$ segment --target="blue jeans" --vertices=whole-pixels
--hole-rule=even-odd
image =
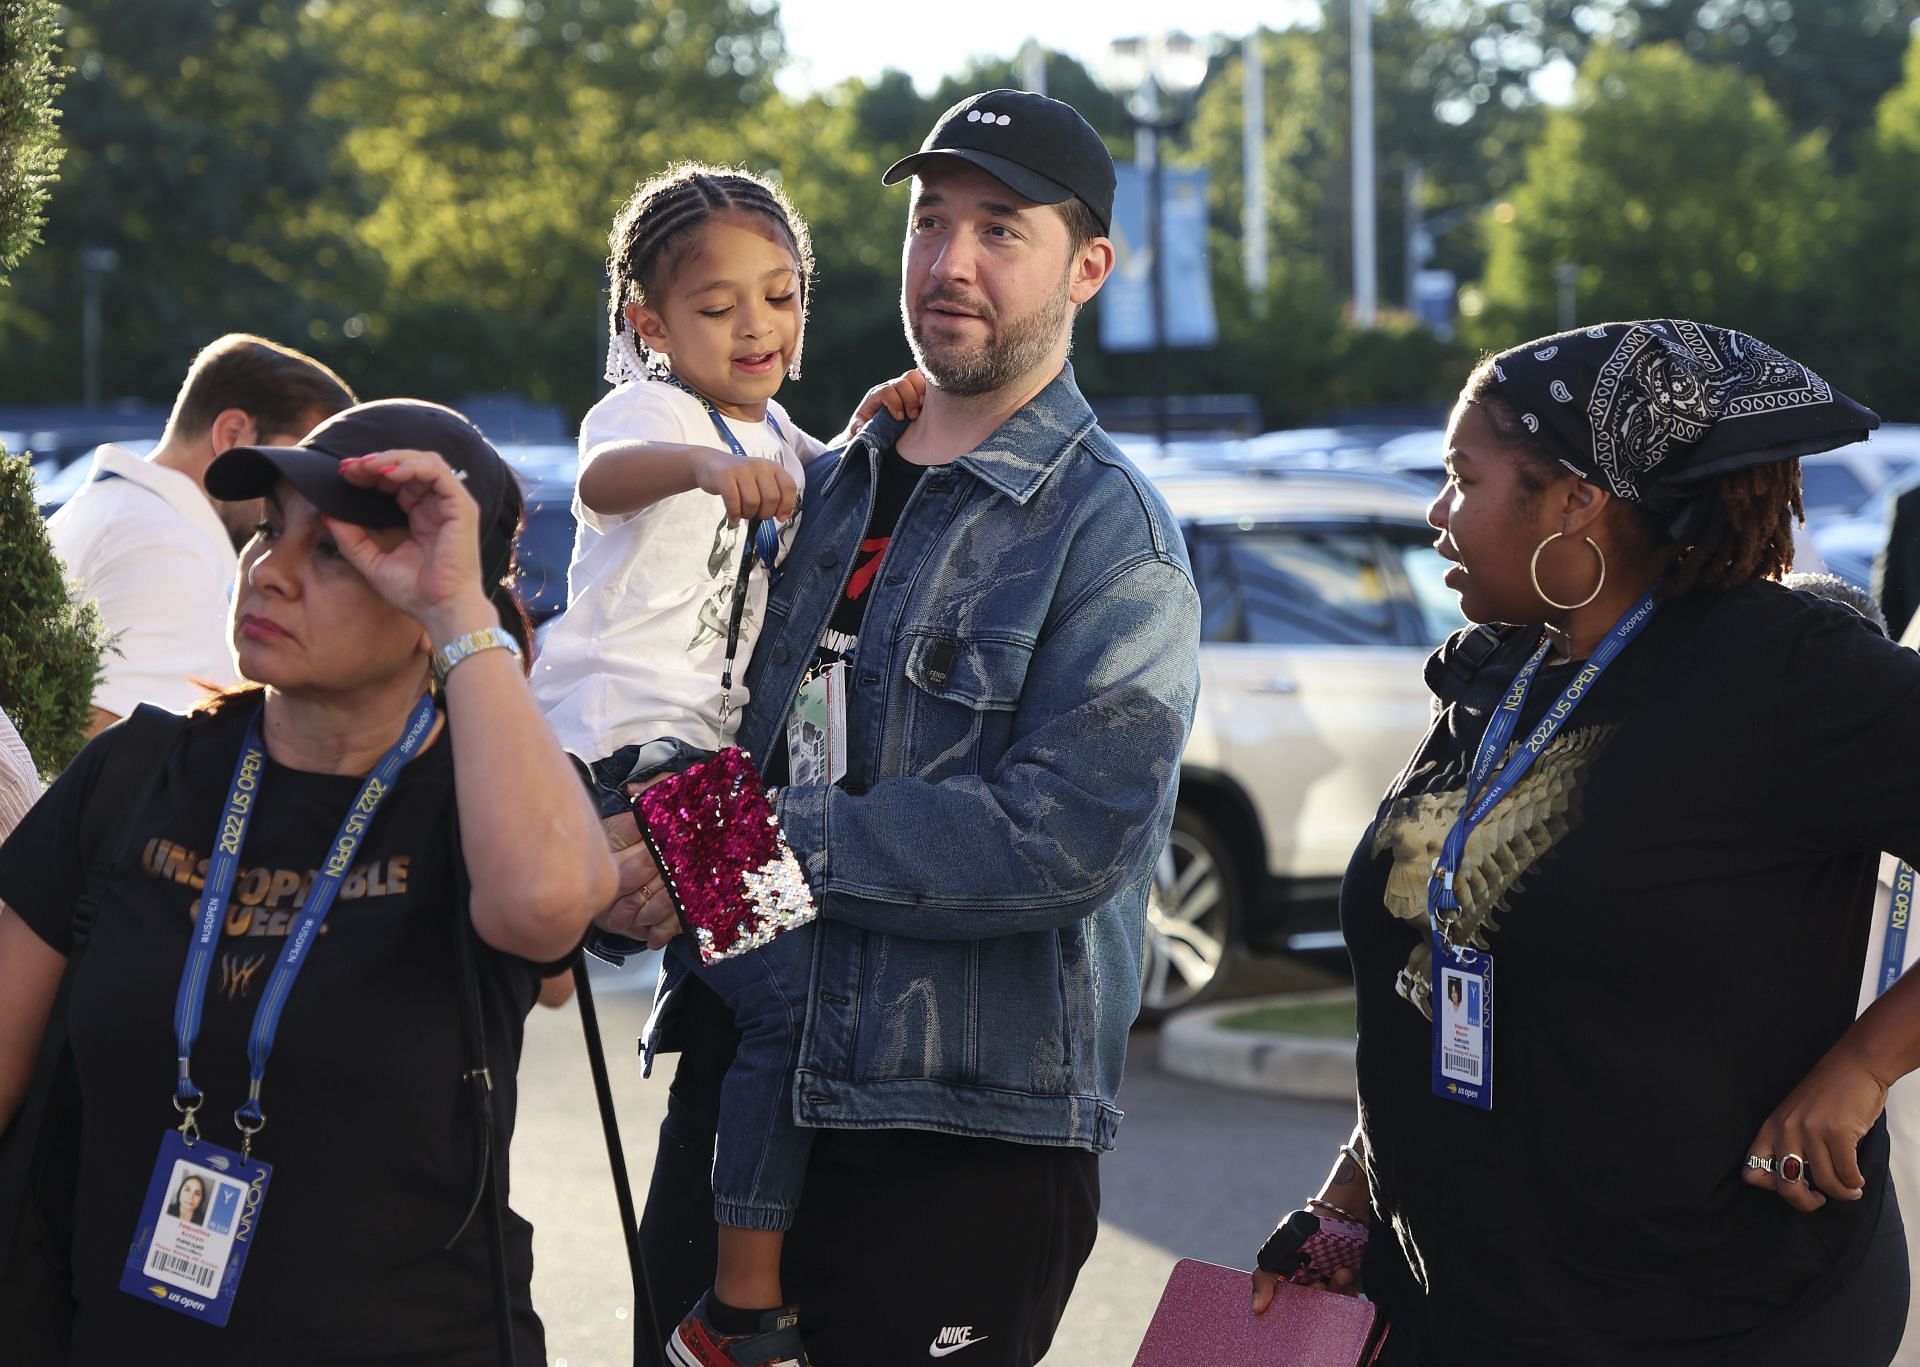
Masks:
[[[811,925],[787,932],[762,947],[708,966],[702,961],[695,938],[684,933],[667,945],[668,956],[711,988],[726,1005],[742,1038],[722,1085],[712,1176],[715,1221],[730,1228],[783,1231],[792,1225],[813,1138],[793,1122],[794,1079],[812,969],[814,937]],[[665,738],[622,749],[590,766],[604,817],[631,808],[625,785],[686,768],[710,755],[677,739]],[[594,928],[586,947],[616,964],[645,948],[644,943]]]
[[[814,926],[809,924],[782,934],[767,945],[710,965],[703,963],[695,939],[686,933],[673,939],[666,951],[722,998],[740,1032],[740,1046],[721,1084],[719,1117],[712,1169],[715,1221],[738,1230],[785,1230],[791,1228],[812,1146],[812,1132],[795,1124],[793,1094],[801,1033],[812,972]]]

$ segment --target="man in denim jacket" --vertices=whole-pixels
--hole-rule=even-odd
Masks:
[[[885,179],[913,178],[901,311],[930,390],[916,421],[877,418],[849,445],[808,468],[808,504],[746,677],[751,698],[738,741],[767,768],[781,818],[822,912],[794,1100],[797,1120],[820,1131],[782,1269],[816,1362],[883,1367],[963,1353],[962,1367],[1034,1363],[1046,1350],[1098,1226],[1098,1153],[1113,1147],[1128,1029],[1138,1009],[1148,884],[1171,823],[1179,763],[1197,695],[1198,602],[1179,529],[1158,495],[1099,429],[1066,364],[1073,316],[1111,272],[1112,159],[1071,107],[1024,92],[992,91],[961,101]],[[669,978],[654,1022],[681,1051],[643,1228],[659,1314],[669,1324],[699,1295],[713,1264],[710,1165],[719,1085],[733,1046],[732,1025],[710,992]],[[789,759],[790,711],[804,684],[837,668],[844,695],[845,774],[824,753]],[[660,893],[615,909],[608,928],[669,933],[671,906]]]

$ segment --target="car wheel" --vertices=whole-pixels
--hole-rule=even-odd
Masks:
[[[1240,883],[1228,847],[1211,823],[1183,806],[1176,810],[1169,841],[1155,869],[1147,913],[1147,941],[1142,983],[1142,1017],[1150,1021],[1205,998],[1219,985],[1230,954],[1232,929],[1238,922]]]

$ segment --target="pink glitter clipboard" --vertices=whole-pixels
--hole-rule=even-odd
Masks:
[[[1374,1361],[1386,1336],[1375,1306],[1364,1300],[1294,1283],[1282,1283],[1264,1315],[1252,1314],[1249,1273],[1191,1259],[1177,1261],[1132,1367],[1366,1367]]]
[[[754,763],[741,748],[731,747],[653,785],[634,798],[634,811],[685,929],[696,937],[703,962],[711,964],[770,943],[777,936],[814,920],[817,913],[802,869],[784,836]]]

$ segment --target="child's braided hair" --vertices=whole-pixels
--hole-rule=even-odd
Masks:
[[[607,377],[612,382],[664,373],[667,361],[644,347],[626,319],[627,305],[648,305],[682,255],[697,239],[697,228],[720,217],[756,215],[772,226],[795,257],[803,329],[814,260],[808,227],[779,186],[751,172],[694,162],[679,163],[641,184],[617,214],[609,237],[610,331],[612,340]],[[800,358],[797,345],[788,378],[797,378]]]

